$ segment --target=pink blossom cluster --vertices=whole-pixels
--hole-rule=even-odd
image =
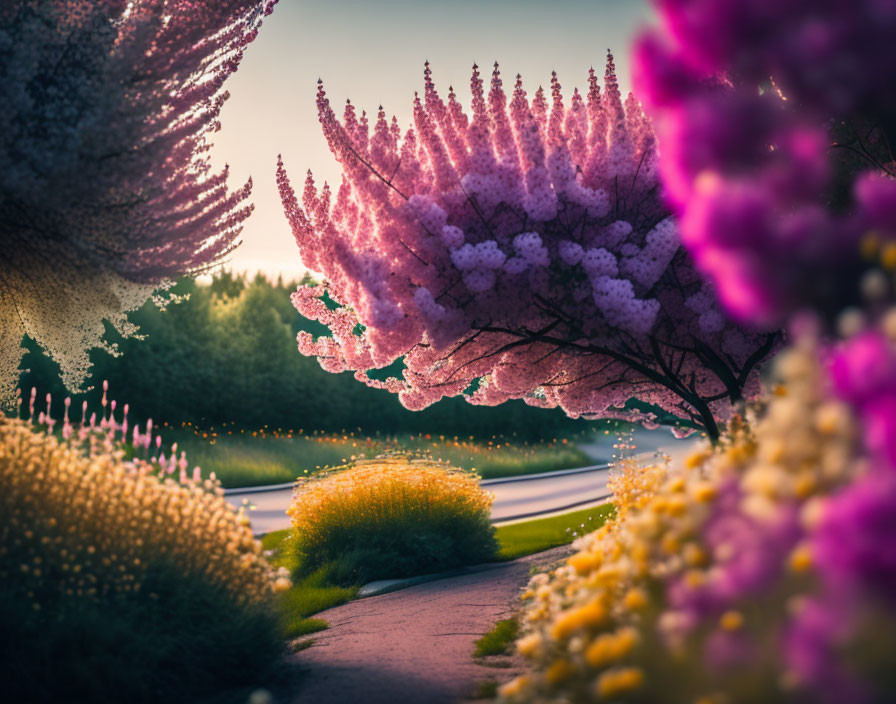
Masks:
[[[895,239],[896,188],[893,147],[896,142],[895,101],[891,86],[896,75],[896,62],[891,47],[896,31],[896,4],[893,0],[758,2],[693,0],[658,1],[663,27],[642,37],[636,49],[637,83],[654,112],[662,154],[662,172],[667,198],[681,216],[681,238],[701,269],[714,283],[727,308],[742,320],[777,323],[796,310],[810,308],[830,314],[857,295],[856,282],[864,266],[859,256],[859,241],[868,234],[885,239]]]
[[[679,245],[678,229],[659,198],[656,145],[651,125],[633,95],[623,100],[609,55],[602,89],[592,69],[585,94],[575,89],[566,101],[557,76],[530,98],[519,76],[508,96],[497,63],[487,86],[476,66],[471,77],[472,113],[466,114],[452,88],[445,101],[437,91],[427,64],[423,92],[414,99],[414,127],[401,134],[396,120],[389,121],[381,108],[372,123],[349,102],[340,121],[321,86],[317,102],[324,134],[345,175],[337,192],[317,187],[309,171],[300,202],[280,162],[277,176],[282,199],[305,265],[323,276],[326,285],[301,287],[292,299],[300,312],[329,326],[331,337],[298,336],[300,352],[317,356],[329,371],[355,370],[359,380],[397,392],[407,408],[420,409],[443,397],[467,393],[473,403],[496,404],[517,397],[537,406],[559,406],[572,415],[635,415],[623,408],[632,396],[716,432],[714,417],[725,417],[731,403],[758,391],[756,366],[772,349],[774,336],[735,326],[721,312],[712,287],[703,282]],[[404,376],[377,382],[366,373],[404,358]],[[323,292],[340,307],[325,304]]]
[[[896,349],[886,316],[881,326],[867,328],[851,338],[836,344],[828,355],[828,371],[833,393],[852,407],[860,421],[864,438],[865,472],[827,500],[811,543],[820,586],[817,594],[801,609],[787,633],[788,658],[801,679],[814,682],[826,701],[874,702],[881,675],[868,660],[869,649],[893,648],[893,641],[880,641],[883,634],[892,633],[896,618],[896,552],[894,546],[896,507]],[[858,662],[844,660],[843,653],[846,648],[859,654]]]
[[[51,230],[54,237],[72,244],[129,278],[152,281],[204,267],[231,249],[239,225],[249,213],[244,206],[249,187],[228,193],[225,172],[213,173],[208,158],[207,137],[219,128],[218,115],[227,96],[221,86],[240,64],[246,45],[254,39],[262,16],[274,9],[272,0],[183,0],[89,1],[13,0],[0,11],[2,80],[0,84],[0,155],[4,225],[16,225],[16,238]]]
[[[215,490],[219,485],[215,473],[211,472],[208,480],[202,480],[200,466],[195,466],[189,471],[189,463],[183,450],[178,453],[178,443],[172,443],[167,454],[160,435],[155,434],[152,418],[147,420],[142,430],[137,422],[130,426],[128,418],[129,404],[125,403],[121,409],[121,416],[116,415],[117,401],[108,397],[108,382],[104,381],[99,416],[96,411],[89,412],[88,400],[82,401],[80,419],[72,419],[70,412],[71,398],[67,397],[63,401],[64,408],[60,433],[63,440],[92,454],[96,451],[110,453],[128,446],[135,453],[128,466],[136,471],[148,471],[175,478],[182,484],[191,484]],[[52,395],[47,393],[45,397],[45,410],[36,410],[37,388],[31,388],[26,410],[19,409],[17,415],[52,433],[58,421],[52,415]],[[23,401],[19,396],[18,400],[20,407]]]

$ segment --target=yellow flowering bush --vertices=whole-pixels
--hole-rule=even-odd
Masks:
[[[493,496],[481,488],[477,475],[438,462],[394,457],[362,461],[299,480],[288,513],[292,520],[293,540],[301,572],[310,572],[326,566],[335,582],[355,583],[386,577],[401,577],[488,560],[494,557],[497,545],[489,517]]]
[[[181,485],[170,478],[162,480],[150,463],[125,460],[123,451],[93,443],[86,452],[80,443],[59,440],[23,421],[0,417],[0,628],[5,632],[1,666],[5,695],[15,691],[22,701],[193,701],[202,692],[246,684],[278,658],[282,644],[273,592],[290,584],[285,576],[274,572],[266,561],[246,519],[226,503],[219,488],[211,483]]]
[[[786,383],[764,408],[751,412],[751,424],[734,418],[722,443],[695,453],[679,468],[662,461],[644,468],[627,459],[611,482],[618,511],[615,519],[577,543],[577,552],[553,573],[534,576],[524,596],[525,609],[518,651],[532,662],[533,672],[507,684],[499,693],[502,702],[665,702],[671,704],[794,701],[804,685],[788,663],[806,661],[793,637],[792,619],[816,588],[807,538],[818,520],[822,500],[865,471],[855,449],[858,436],[855,422],[845,405],[825,395],[822,372],[812,349],[794,348],[782,356],[776,368]]]

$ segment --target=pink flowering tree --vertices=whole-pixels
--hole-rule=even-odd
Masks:
[[[354,370],[358,380],[398,393],[404,406],[419,410],[443,397],[465,394],[472,403],[492,405],[518,398],[532,405],[563,408],[571,416],[619,417],[650,422],[654,416],[626,405],[632,397],[676,416],[716,437],[733,404],[758,392],[757,368],[777,344],[777,333],[733,325],[719,309],[713,288],[702,280],[679,244],[678,228],[661,201],[657,170],[657,151],[651,124],[632,95],[623,101],[609,55],[603,91],[592,69],[586,95],[575,91],[566,103],[555,75],[548,95],[540,88],[530,100],[519,78],[508,97],[496,64],[488,87],[474,65],[472,115],[466,114],[451,89],[446,102],[436,90],[427,64],[424,93],[414,100],[414,127],[402,135],[395,118],[388,122],[381,108],[373,125],[348,102],[340,122],[321,86],[318,95],[319,115],[328,144],[343,168],[343,181],[335,195],[326,184],[318,190],[309,172],[300,203],[280,162],[277,183],[305,265],[323,276],[325,285],[300,287],[292,298],[299,312],[328,326],[331,336],[298,335],[300,352],[317,356],[328,371]],[[367,374],[400,360],[405,364],[401,378]]]
[[[170,278],[207,269],[233,249],[242,223],[252,210],[247,203],[251,182],[232,192],[227,186],[227,170],[213,172],[208,158],[209,136],[219,128],[218,114],[227,95],[221,85],[238,67],[246,45],[254,39],[263,16],[271,12],[274,0],[8,0],[0,4],[0,328],[0,404],[8,403],[16,390],[23,335],[29,335],[61,365],[64,382],[73,389],[83,381],[89,366],[86,349],[102,344],[104,319],[128,333],[125,313],[141,304]]]

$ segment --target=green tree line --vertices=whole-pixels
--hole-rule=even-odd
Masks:
[[[96,402],[103,379],[109,381],[111,397],[130,404],[132,418],[178,425],[186,421],[203,427],[232,423],[244,428],[283,428],[329,431],[358,428],[370,433],[430,433],[484,436],[515,433],[522,438],[535,439],[586,429],[590,423],[568,419],[560,410],[535,409],[517,401],[500,407],[475,407],[460,398],[446,399],[418,413],[406,410],[392,393],[369,388],[355,380],[350,372],[335,375],[322,370],[316,360],[298,354],[295,338],[299,329],[327,335],[326,328],[297,314],[289,297],[296,284],[278,279],[275,283],[260,275],[251,279],[222,272],[206,285],[188,277],[178,282],[170,292],[181,300],[162,309],[149,302],[129,316],[140,329],[140,337],[123,339],[109,327],[106,338],[120,350],[118,357],[97,349],[90,354],[94,366],[88,385],[94,390],[73,399],[72,409],[79,408],[82,397]],[[43,354],[33,341],[27,338],[21,385],[25,397],[34,386],[40,400],[49,391],[57,401],[54,415],[59,415],[66,392],[59,380],[58,366]]]

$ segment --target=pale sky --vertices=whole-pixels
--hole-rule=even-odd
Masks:
[[[652,13],[644,0],[331,0],[281,0],[247,52],[239,71],[224,85],[232,93],[221,113],[222,129],[216,136],[212,156],[217,167],[229,162],[233,188],[253,176],[255,211],[244,227],[241,245],[227,264],[233,270],[299,277],[304,271],[274,183],[277,153],[282,153],[291,179],[300,188],[309,167],[320,185],[325,180],[336,186],[340,181],[339,170],[320,131],[315,102],[317,78],[322,78],[332,104],[338,107],[349,97],[359,112],[365,108],[370,116],[382,104],[388,116],[396,115],[404,131],[410,124],[414,91],[422,91],[424,60],[430,61],[436,88],[445,96],[451,83],[466,107],[469,103],[469,83],[472,64],[477,61],[487,75],[496,59],[508,84],[519,72],[530,95],[541,84],[548,85],[552,69],[557,71],[565,97],[576,87],[584,88],[590,65],[602,71],[608,47],[613,50],[622,89],[629,89],[629,46],[638,29],[648,22]]]

